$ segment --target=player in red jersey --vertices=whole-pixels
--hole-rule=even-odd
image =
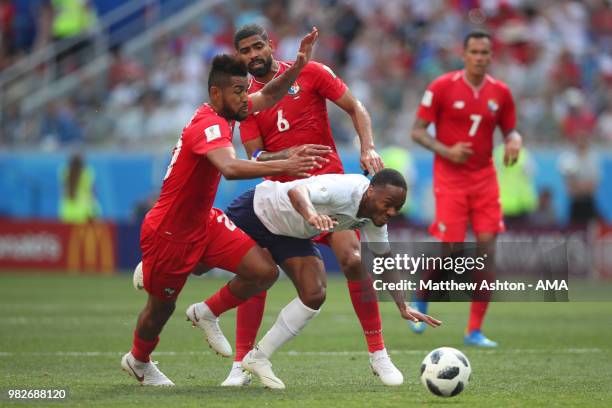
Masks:
[[[174,310],[176,299],[189,275],[199,263],[232,271],[237,275],[223,288],[204,302],[193,304],[187,310],[187,318],[203,330],[211,347],[220,354],[231,355],[232,349],[218,327],[217,316],[237,306],[251,296],[270,287],[277,278],[278,271],[271,257],[249,237],[232,223],[223,212],[212,207],[221,175],[229,179],[252,178],[282,174],[305,178],[316,165],[316,159],[301,152],[285,160],[257,162],[236,159],[231,140],[234,121],[246,119],[248,113],[270,107],[284,95],[310,57],[312,46],[318,34],[315,28],[302,41],[296,63],[281,76],[257,93],[247,95],[248,82],[246,65],[234,56],[224,55],[215,57],[209,74],[208,87],[211,102],[200,107],[184,130],[176,146],[163,183],[160,197],[146,216],[142,226],[141,241],[144,287],[149,294],[147,304],[140,314],[134,335],[132,351],[122,357],[122,368],[144,385],[174,385],[150,360],[150,355],[159,341],[159,334]]]
[[[491,36],[484,32],[472,32],[465,37],[463,50],[464,70],[454,71],[441,76],[432,82],[424,93],[412,131],[413,140],[435,153],[434,164],[434,192],[436,204],[435,219],[430,228],[430,232],[441,241],[451,243],[464,242],[469,220],[478,243],[493,249],[497,233],[505,230],[499,199],[499,189],[492,157],[494,130],[499,126],[503,134],[505,143],[504,165],[513,165],[517,160],[522,144],[522,136],[515,130],[516,114],[512,95],[507,85],[486,73],[491,61]],[[489,302],[473,300],[465,339],[465,344],[492,347],[498,345],[481,334],[481,325]],[[428,134],[427,128],[432,122],[435,126],[435,139]],[[411,326],[415,332],[422,332],[426,327],[418,323]],[[417,307],[424,313],[427,304],[423,302],[417,302]]]
[[[327,145],[334,151],[327,157],[331,160],[312,174],[344,173],[343,166],[338,155],[330,127],[326,104],[329,99],[350,115],[361,143],[361,167],[373,174],[382,169],[383,164],[374,146],[369,114],[363,105],[351,93],[345,84],[328,66],[315,62],[310,62],[301,73],[285,97],[274,106],[251,116],[241,123],[240,135],[248,155],[259,161],[275,160],[287,157],[300,145],[311,143]],[[349,230],[330,233],[318,241],[331,246],[346,277],[352,303],[362,326],[370,354],[370,360],[375,372],[386,385],[397,385],[403,383],[403,377],[389,359],[383,340],[380,313],[372,285],[362,267],[360,240],[357,232]],[[291,64],[273,59],[273,47],[265,30],[256,24],[241,27],[234,35],[234,44],[237,54],[247,65],[251,76],[249,93],[256,92],[272,79],[286,70]],[[265,292],[261,292],[237,309],[236,352],[233,368],[222,385],[237,386],[248,384],[249,378],[241,370],[240,363],[245,354],[253,348],[265,306]],[[311,291],[305,290],[299,295],[306,306],[318,310],[325,298],[325,290],[315,285]],[[300,257],[301,261],[293,266],[293,276],[305,275],[318,268],[316,264],[320,259]],[[295,178],[290,176],[270,177],[274,181],[289,181]]]

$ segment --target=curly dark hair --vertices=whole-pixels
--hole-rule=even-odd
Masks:
[[[374,175],[370,181],[370,185],[383,187],[387,185],[391,185],[407,190],[407,184],[405,179],[402,174],[398,171],[390,168],[385,168]]]
[[[233,44],[235,49],[238,50],[238,45],[240,41],[246,38],[256,35],[260,36],[265,42],[269,39],[267,31],[261,26],[257,24],[249,24],[241,27],[235,32],[233,39]]]
[[[246,64],[234,56],[225,54],[221,54],[214,57],[208,79],[208,90],[210,91],[211,87],[214,86],[222,88],[226,86],[230,83],[229,78],[233,76],[237,76],[246,77],[248,72]]]

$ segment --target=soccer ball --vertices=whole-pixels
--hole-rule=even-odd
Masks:
[[[136,267],[133,274],[133,285],[136,290],[143,290],[144,288],[144,279],[143,275],[142,262],[140,262]]]
[[[429,391],[438,396],[445,397],[451,397],[457,395],[462,392],[467,385],[469,381],[471,373],[471,366],[465,355],[460,351],[456,349],[448,347],[441,347],[430,352],[423,361],[420,369],[421,373],[421,382]]]

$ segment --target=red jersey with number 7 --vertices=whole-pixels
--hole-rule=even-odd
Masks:
[[[459,188],[471,184],[474,179],[495,173],[492,157],[494,129],[499,126],[504,133],[515,128],[516,119],[515,108],[511,92],[506,84],[487,75],[480,87],[476,88],[467,81],[463,69],[442,75],[431,83],[424,94],[417,112],[417,117],[422,120],[433,123],[437,140],[448,146],[461,142],[471,143],[472,154],[464,164],[457,164],[435,154],[434,162],[434,186],[439,187]]]
[[[171,241],[187,243],[201,240],[205,235],[207,222],[219,185],[221,173],[207,157],[207,153],[215,149],[232,146],[232,136],[234,123],[217,114],[210,105],[204,104],[196,112],[185,128],[175,148],[164,179],[160,195],[154,206],[146,215],[145,222],[156,232]]]
[[[285,97],[272,107],[251,115],[245,120],[240,123],[240,135],[243,143],[258,137],[263,139],[264,151],[277,152],[288,148],[305,144],[319,144],[331,147],[333,151],[325,157],[330,160],[320,169],[313,169],[312,174],[344,173],[331,131],[326,104],[326,99],[336,100],[344,94],[347,88],[343,81],[328,67],[320,63],[310,61],[303,69]],[[249,90],[249,94],[259,91],[265,84],[251,78]],[[276,77],[285,71],[292,64],[278,60],[279,68]],[[267,178],[276,181],[291,181],[296,177],[282,175]]]

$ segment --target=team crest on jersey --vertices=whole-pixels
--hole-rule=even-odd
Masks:
[[[496,113],[498,111],[499,107],[499,106],[496,100],[492,99],[491,99],[487,101],[488,110],[489,109],[492,113]]]
[[[453,108],[458,109],[463,109],[465,106],[465,102],[462,100],[458,100],[454,102],[453,107]]]
[[[300,90],[300,87],[298,83],[296,82],[289,88],[288,93],[290,95],[297,95]]]

